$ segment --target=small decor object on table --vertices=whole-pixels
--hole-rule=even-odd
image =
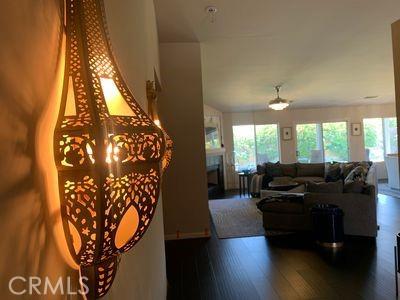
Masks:
[[[246,196],[246,187],[247,189],[247,194],[250,198],[250,188],[252,175],[250,171],[248,170],[246,170],[239,173],[238,172],[239,178],[239,189],[240,197],[241,197],[243,193],[243,196]]]
[[[351,131],[353,136],[361,136],[361,123],[352,123],[351,126]]]
[[[339,207],[335,205],[327,204],[316,204],[311,210],[312,221],[314,234],[316,240],[319,245],[323,247],[330,248],[339,248],[343,247],[344,243],[343,211]]]
[[[282,130],[282,137],[284,141],[287,141],[292,140],[292,127],[284,127]]]

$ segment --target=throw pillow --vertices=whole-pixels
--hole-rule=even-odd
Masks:
[[[321,183],[315,183],[311,182],[307,183],[307,192],[314,193],[343,193],[343,185],[342,181],[335,181],[337,182]]]
[[[363,193],[365,186],[365,185],[363,182],[359,181],[355,181],[353,182],[348,182],[344,184],[344,193]]]
[[[342,171],[341,169],[342,176],[343,180],[344,178],[345,180],[350,173],[357,165],[356,163],[351,162],[349,163],[343,163],[342,166]]]
[[[368,171],[372,165],[372,162],[364,161],[361,162],[357,165],[360,166],[361,166],[367,169]]]
[[[281,167],[280,162],[274,163],[269,162],[267,163],[266,164],[266,174],[271,177],[283,177],[283,173]]]
[[[257,165],[257,174],[260,175],[266,174],[266,163],[261,164]]]
[[[327,163],[325,166],[325,181],[328,182],[335,182],[341,179],[341,167],[339,163]]]
[[[358,181],[365,183],[367,177],[368,171],[369,170],[362,166],[358,166],[351,171],[345,179],[345,184],[348,183]]]

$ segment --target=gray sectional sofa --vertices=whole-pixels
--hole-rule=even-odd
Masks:
[[[333,204],[339,206],[344,212],[344,226],[345,234],[349,235],[371,237],[376,237],[378,229],[376,207],[376,182],[377,184],[375,166],[371,163],[365,181],[358,180],[344,184],[344,177],[350,173],[352,168],[346,168],[341,164],[340,174],[335,174],[331,179],[327,168],[331,167],[327,164],[294,164],[296,167],[296,174],[293,170],[293,165],[289,167],[285,166],[279,170],[276,169],[283,166],[280,164],[258,166],[258,172],[264,172],[263,179],[263,185],[260,195],[261,199],[277,194],[289,194],[294,192],[273,191],[268,189],[268,183],[272,180],[292,180],[300,183],[304,183],[302,190],[298,188],[294,191],[303,196],[304,201],[300,202],[280,201],[274,201],[265,203],[260,209],[263,213],[263,221],[264,227],[268,230],[279,230],[302,231],[311,229],[311,221],[310,210],[313,205],[318,204]],[[358,164],[354,163],[353,170]]]
[[[377,237],[378,227],[376,210],[375,187],[367,184],[362,193],[350,193],[340,192],[330,193],[304,192],[304,203],[292,202],[274,202],[266,203],[261,210],[263,213],[263,224],[265,229],[272,230],[306,231],[312,228],[310,212],[311,207],[316,204],[333,204],[338,206],[344,211],[344,230],[346,235],[370,237]],[[266,190],[261,193],[262,198],[276,194],[285,194],[289,192],[270,191]]]
[[[375,164],[368,162],[335,163],[341,169],[335,174],[330,172],[330,169],[334,163],[326,163],[306,164],[301,163],[283,164],[279,163],[265,163],[257,166],[257,172],[253,178],[253,181],[258,181],[257,183],[252,182],[251,187],[257,187],[252,189],[252,194],[259,197],[261,190],[268,190],[268,184],[272,181],[283,181],[288,180],[297,182],[301,184],[309,182],[330,182],[340,180],[345,180],[348,175],[357,165],[362,163],[369,165],[369,170],[365,180],[366,184],[375,186],[375,197],[378,193],[378,183]]]

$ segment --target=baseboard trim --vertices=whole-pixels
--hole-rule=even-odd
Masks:
[[[178,232],[174,234],[166,234],[164,237],[166,241],[175,240],[195,239],[200,238],[209,238],[211,237],[208,230],[206,231],[200,232],[186,233]]]

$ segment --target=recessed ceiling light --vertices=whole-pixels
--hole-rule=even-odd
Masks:
[[[379,97],[380,96],[373,95],[375,96],[367,96],[363,98],[366,99],[368,100],[369,99],[375,99]]]

